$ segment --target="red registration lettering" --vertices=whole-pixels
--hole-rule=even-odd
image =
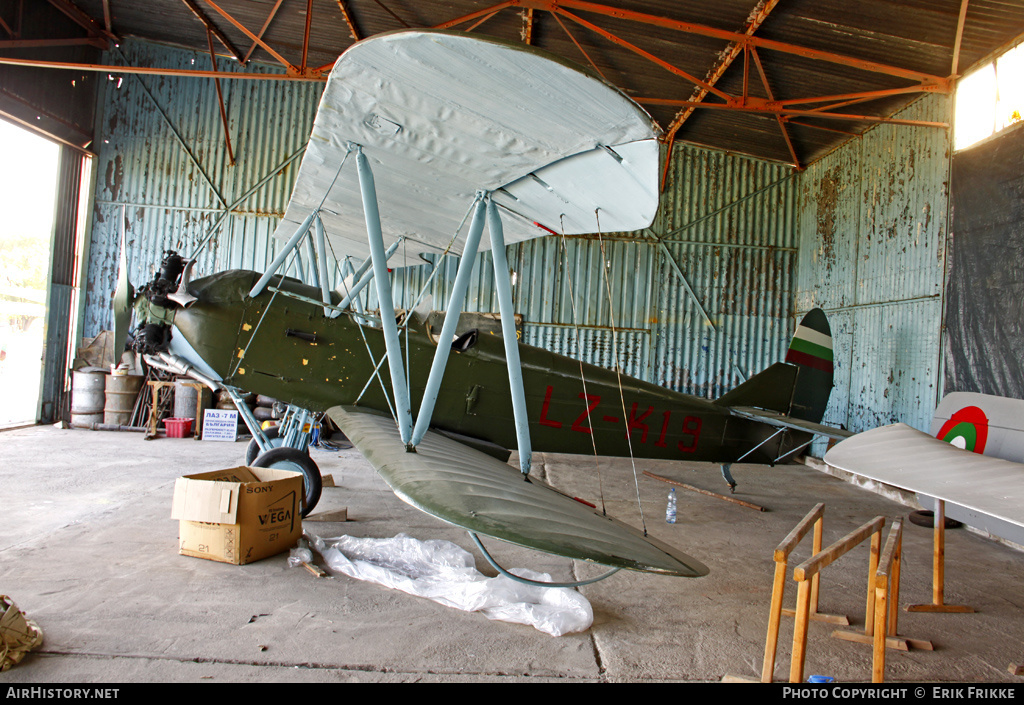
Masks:
[[[694,452],[697,446],[698,441],[702,424],[702,420],[698,417],[686,416],[684,420],[682,428],[684,436],[688,436],[690,440],[680,441],[678,447],[680,451],[685,453]]]
[[[562,428],[562,423],[547,418],[551,398],[553,391],[553,387],[548,384],[541,412],[540,421],[541,424],[555,428]]]
[[[627,422],[627,428],[626,437],[630,438],[634,429],[642,429],[641,443],[646,443],[649,429],[646,423],[641,423],[653,412],[653,406],[650,406],[638,419],[636,415],[638,407],[638,403],[634,402]]]
[[[590,434],[592,434],[592,429],[588,426],[582,426],[581,423],[588,418],[593,409],[599,404],[601,397],[597,395],[592,395],[580,393],[579,398],[586,400],[589,404],[585,411],[576,419],[571,428],[574,431]]]
[[[667,447],[666,438],[669,422],[671,415],[671,411],[665,411],[663,414],[663,422],[658,441],[656,441],[654,445],[660,447]]]

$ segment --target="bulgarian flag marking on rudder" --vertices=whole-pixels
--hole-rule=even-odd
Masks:
[[[801,324],[797,329],[790,346],[786,358],[786,362],[795,363],[830,372],[833,370],[833,358],[832,339],[830,335],[815,330]]]

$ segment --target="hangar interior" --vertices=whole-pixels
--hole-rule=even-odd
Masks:
[[[59,145],[38,399],[33,424],[0,433],[0,452],[20,506],[5,522],[22,524],[1,547],[5,588],[29,617],[45,615],[54,627],[43,647],[9,674],[26,680],[159,680],[720,680],[731,675],[760,679],[774,548],[818,501],[840,508],[830,535],[841,536],[874,516],[905,516],[914,494],[821,474],[827,440],[815,440],[803,465],[748,468],[737,495],[773,509],[754,519],[722,501],[705,508],[682,496],[687,551],[703,557],[715,582],[695,596],[671,584],[647,594],[642,573],[579,589],[598,605],[590,633],[536,643],[534,633],[501,631],[466,616],[449,617],[373,588],[351,586],[339,608],[325,582],[296,587],[282,556],[242,568],[185,560],[150,536],[149,522],[175,532],[164,509],[176,476],[233,465],[241,451],[129,434],[54,428],[72,414],[72,368],[84,342],[114,328],[113,304],[123,252],[132,282],[150,281],[168,249],[196,259],[200,275],[238,268],[265,271],[285,244],[273,236],[288,204],[330,67],[347,47],[385,32],[433,28],[519,41],[581,65],[638,103],[661,129],[660,208],[643,231],[543,237],[508,246],[513,301],[522,342],[712,401],[785,357],[797,323],[813,308],[826,312],[833,341],[835,382],[822,423],[857,433],[900,422],[927,433],[940,400],[953,391],[1024,399],[1024,284],[1019,274],[1024,255],[1024,130],[992,109],[990,135],[968,148],[959,146],[958,80],[1012,53],[1024,37],[1024,4],[1001,0],[904,1],[726,0],[718,3],[551,0],[424,2],[397,0],[145,0],[0,0],[0,118]],[[946,615],[922,626],[937,648],[890,656],[889,680],[1013,681],[1021,636],[1018,550],[983,537],[949,533],[945,559],[959,599],[986,602],[975,614]],[[448,538],[459,533],[400,504],[355,453],[321,462],[367,497],[324,487],[325,507],[344,504],[364,535],[390,536],[404,524]],[[426,257],[426,265],[395,268],[391,286],[396,308],[412,308],[425,285],[437,310],[444,310],[459,258]],[[871,652],[833,643],[823,631],[807,657],[843,681],[869,678]],[[89,577],[60,577],[55,567],[118,542],[123,532],[148,537]],[[905,581],[931,600],[933,535],[907,535]],[[498,312],[489,253],[482,253],[470,284],[466,312]],[[592,483],[582,460],[544,453],[537,464],[551,485]],[[48,584],[67,580],[68,595],[90,594],[77,625],[64,598],[46,599]],[[417,647],[394,632],[371,644],[374,619],[407,621]],[[667,487],[645,479],[645,505],[659,523]],[[616,479],[599,491],[633,512],[631,483]],[[716,467],[685,468],[696,485],[722,493]],[[120,591],[139,616],[118,613],[96,593]],[[593,578],[593,569],[551,558],[552,571]],[[850,592],[863,590],[859,567],[834,579]],[[183,611],[183,625],[149,604],[160,600]],[[633,602],[613,592],[615,580],[628,581]],[[158,572],[169,585],[146,599]],[[194,586],[205,579],[214,587],[200,599]],[[85,504],[68,498],[84,489]]]

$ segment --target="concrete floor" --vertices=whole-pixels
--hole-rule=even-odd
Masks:
[[[301,568],[289,568],[285,554],[240,567],[177,555],[177,523],[169,518],[174,479],[183,474],[241,465],[246,445],[175,439],[144,440],[140,434],[34,427],[0,433],[0,588],[44,631],[45,644],[0,678],[3,683],[302,682],[573,682],[716,681],[760,676],[772,584],[774,548],[816,503],[825,502],[825,544],[831,543],[876,516],[906,517],[907,507],[803,465],[734,465],[738,498],[769,508],[763,512],[679,489],[679,522],[664,523],[666,483],[640,476],[639,486],[648,532],[705,562],[712,573],[692,580],[625,572],[580,589],[594,609],[594,623],[588,631],[554,638],[529,626],[500,622],[347,577],[317,578]],[[899,635],[933,642],[934,650],[888,651],[888,682],[1018,682],[1007,666],[1023,661],[1024,554],[961,529],[947,532],[945,602],[974,606],[976,614],[899,614]],[[477,554],[480,571],[493,575],[465,532],[412,509],[396,498],[355,450],[330,453],[313,449],[313,457],[338,486],[326,489],[314,515],[347,506],[350,522],[305,522],[306,530],[321,536],[391,537],[401,531],[420,539],[448,539]],[[549,455],[538,457],[534,471],[577,496],[597,501],[602,485],[609,513],[636,525],[640,522],[630,461]],[[868,551],[865,544],[830,566],[822,580],[820,611],[849,616],[852,630],[863,630]],[[846,682],[871,680],[871,647],[830,637],[834,626],[811,623],[805,674],[824,674]],[[931,601],[932,532],[906,524],[901,604]],[[490,541],[491,550],[503,564],[548,572],[558,581],[595,576],[599,568]],[[718,492],[725,488],[716,467],[704,464],[638,462],[638,467]],[[787,681],[793,620],[784,616],[775,679]],[[791,566],[809,557],[809,538],[794,556]],[[796,585],[788,579],[787,604],[792,604]]]

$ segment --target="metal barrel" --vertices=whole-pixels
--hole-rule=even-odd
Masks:
[[[103,422],[105,398],[105,383],[108,373],[101,371],[83,372],[73,371],[72,388],[71,425],[75,427],[90,428],[95,424]]]
[[[180,378],[175,381],[174,394],[173,417],[195,419],[199,413],[212,405],[212,393],[208,388],[189,378]]]
[[[107,376],[105,387],[105,405],[103,411],[103,423],[107,425],[124,426],[129,425],[132,413],[144,378],[139,375],[112,375]]]

